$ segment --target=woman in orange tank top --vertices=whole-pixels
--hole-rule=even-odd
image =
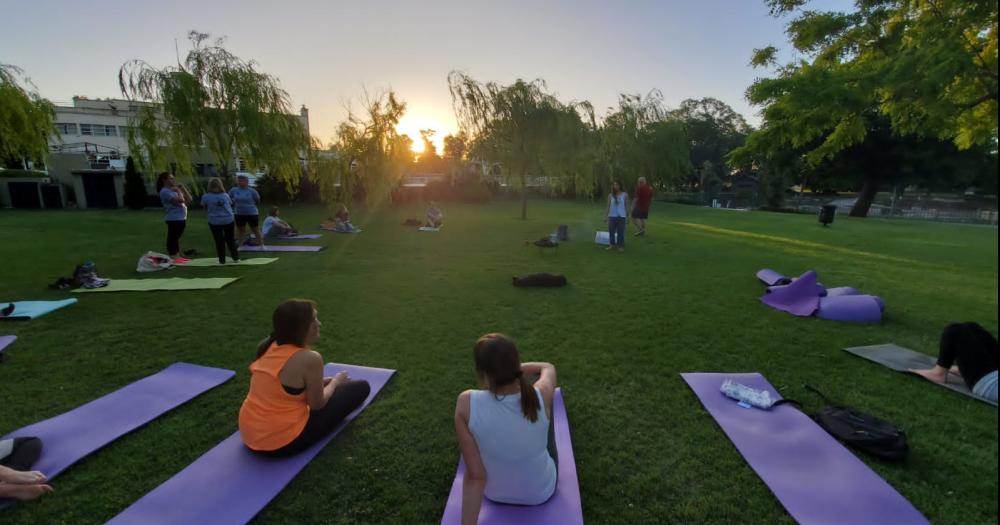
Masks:
[[[309,300],[291,299],[279,304],[272,316],[273,333],[258,345],[257,358],[250,366],[251,376],[250,388],[240,410],[239,426],[243,443],[252,451],[272,455],[291,455],[304,450],[330,432],[368,397],[371,388],[367,382],[351,380],[343,371],[332,377],[323,377],[323,357],[308,346],[319,338],[321,325],[315,303]]]

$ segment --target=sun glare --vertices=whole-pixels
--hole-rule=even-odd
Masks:
[[[396,126],[397,133],[409,136],[412,141],[412,151],[416,154],[423,153],[424,147],[420,132],[421,130],[430,129],[436,131],[430,141],[435,145],[438,155],[443,154],[443,138],[452,131],[448,127],[439,120],[422,115],[405,115]]]

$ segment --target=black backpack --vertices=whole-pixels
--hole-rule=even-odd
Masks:
[[[901,461],[905,459],[909,451],[906,435],[903,431],[886,421],[853,408],[840,405],[831,401],[815,388],[805,384],[806,389],[818,394],[829,405],[810,416],[827,432],[846,445],[865,452],[881,459],[892,461]]]

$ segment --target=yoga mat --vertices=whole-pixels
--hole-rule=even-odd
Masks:
[[[298,235],[279,236],[273,237],[269,237],[265,236],[265,241],[272,240],[300,240],[317,239],[323,236],[320,234],[296,234]]]
[[[220,264],[217,258],[206,258],[192,259],[186,263],[173,265],[176,267],[207,267],[222,268],[234,266],[252,266],[269,264],[278,260],[278,258],[273,258],[260,257],[256,258],[245,259],[241,258],[239,261],[235,262],[230,259],[224,264]]]
[[[350,231],[344,231],[338,230],[332,227],[325,227],[321,225],[320,228],[322,230],[331,232],[335,233],[350,234],[357,234],[362,233],[363,230],[356,228]],[[317,237],[321,237],[318,234]]]
[[[774,270],[765,268],[757,272],[756,277],[764,283],[769,286],[783,285],[791,283],[791,279]]]
[[[780,405],[768,411],[743,408],[720,392],[721,383],[727,378],[753,388],[768,390],[775,399],[782,398],[761,374],[754,373],[682,373],[683,378],[750,466],[764,482],[794,519],[803,524],[850,524],[854,525],[915,524],[929,524],[926,518],[892,487],[813,421],[808,415],[789,405]]]
[[[243,445],[238,431],[204,454],[194,462],[134,503],[107,524],[128,525],[210,523],[214,525],[243,524],[249,521],[258,513],[319,453],[322,448],[366,407],[394,374],[395,370],[328,363],[325,368],[325,375],[331,376],[340,371],[346,371],[352,379],[364,379],[370,383],[371,393],[361,406],[353,412],[329,435],[301,453],[287,458],[274,458],[254,454]]]
[[[797,316],[811,316],[819,306],[820,299],[816,292],[816,272],[808,271],[789,285],[775,289],[771,293],[767,293],[760,298],[761,302],[776,309],[784,311]]]
[[[112,279],[106,287],[91,289],[78,288],[71,292],[76,293],[109,292],[132,291],[141,292],[167,290],[171,291],[190,290],[221,289],[239,278],[151,278],[149,279]]]
[[[2,360],[2,353],[6,347],[13,343],[17,338],[16,336],[4,335],[6,336],[0,336],[0,360]]]
[[[65,413],[19,429],[0,439],[35,436],[43,441],[43,452],[33,468],[45,474],[50,480],[82,458],[98,450],[118,438],[136,429],[205,392],[226,382],[235,375],[234,371],[180,362],[171,365],[157,373],[146,377]],[[5,505],[4,500],[0,500],[0,509]]]
[[[320,251],[325,247],[321,246],[288,245],[248,246],[247,244],[243,246],[239,247],[239,251],[244,252],[316,252]]]
[[[441,227],[436,227],[438,228],[423,226],[418,228],[419,231],[432,232],[436,232],[440,231]]]
[[[602,245],[610,245],[610,239],[609,232],[605,231],[597,231],[595,237],[595,243]]]
[[[838,295],[840,296],[824,297],[820,298],[816,316],[823,319],[840,321],[864,323],[873,323],[881,321],[883,304],[877,297],[869,295]]]
[[[37,318],[53,311],[77,302],[76,297],[58,301],[24,301],[14,302],[15,308],[11,315],[0,317],[3,320],[25,320]],[[0,301],[0,308],[6,307],[11,303],[8,301]]]
[[[936,363],[935,357],[889,343],[876,345],[844,348],[846,352],[882,365],[894,371],[912,374],[908,369],[929,369],[934,367]],[[972,393],[961,378],[949,373],[947,383],[943,384],[928,382],[946,388],[992,405],[997,406],[996,402],[979,397]],[[926,379],[914,373],[914,376]]]
[[[505,524],[528,525],[558,524],[563,525],[583,525],[581,500],[579,486],[566,412],[561,389],[556,389],[553,405],[553,420],[558,459],[558,479],[555,491],[550,499],[543,504],[530,506],[511,505],[492,502],[484,497],[481,508],[478,523],[482,525],[498,525]],[[458,469],[453,482],[441,523],[443,525],[459,525],[461,521],[462,490],[465,466],[464,461],[460,458]]]

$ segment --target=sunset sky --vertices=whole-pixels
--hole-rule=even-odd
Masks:
[[[687,98],[716,97],[731,105],[753,124],[760,122],[742,95],[754,78],[764,73],[747,66],[752,49],[774,44],[784,49],[783,59],[792,59],[783,32],[784,21],[771,18],[762,0],[684,0],[645,2],[542,1],[354,2],[332,1],[258,1],[224,2],[179,0],[166,3],[107,1],[82,4],[66,0],[0,1],[0,9],[11,16],[0,34],[0,62],[22,67],[44,97],[67,106],[75,94],[93,98],[120,97],[116,73],[124,61],[139,57],[156,66],[175,63],[175,38],[182,57],[188,47],[185,34],[191,29],[226,37],[226,47],[242,58],[257,60],[262,71],[278,76],[297,108],[303,103],[309,108],[312,134],[328,142],[351,104],[356,106],[363,89],[372,92],[392,88],[407,102],[408,112],[398,128],[420,144],[418,129],[435,128],[439,151],[444,135],[457,130],[446,80],[447,72],[458,68],[478,79],[509,83],[518,78],[543,78],[563,100],[590,100],[600,115],[616,103],[619,92],[644,93],[659,87],[670,107]],[[813,8],[850,8],[847,0],[815,1]]]

